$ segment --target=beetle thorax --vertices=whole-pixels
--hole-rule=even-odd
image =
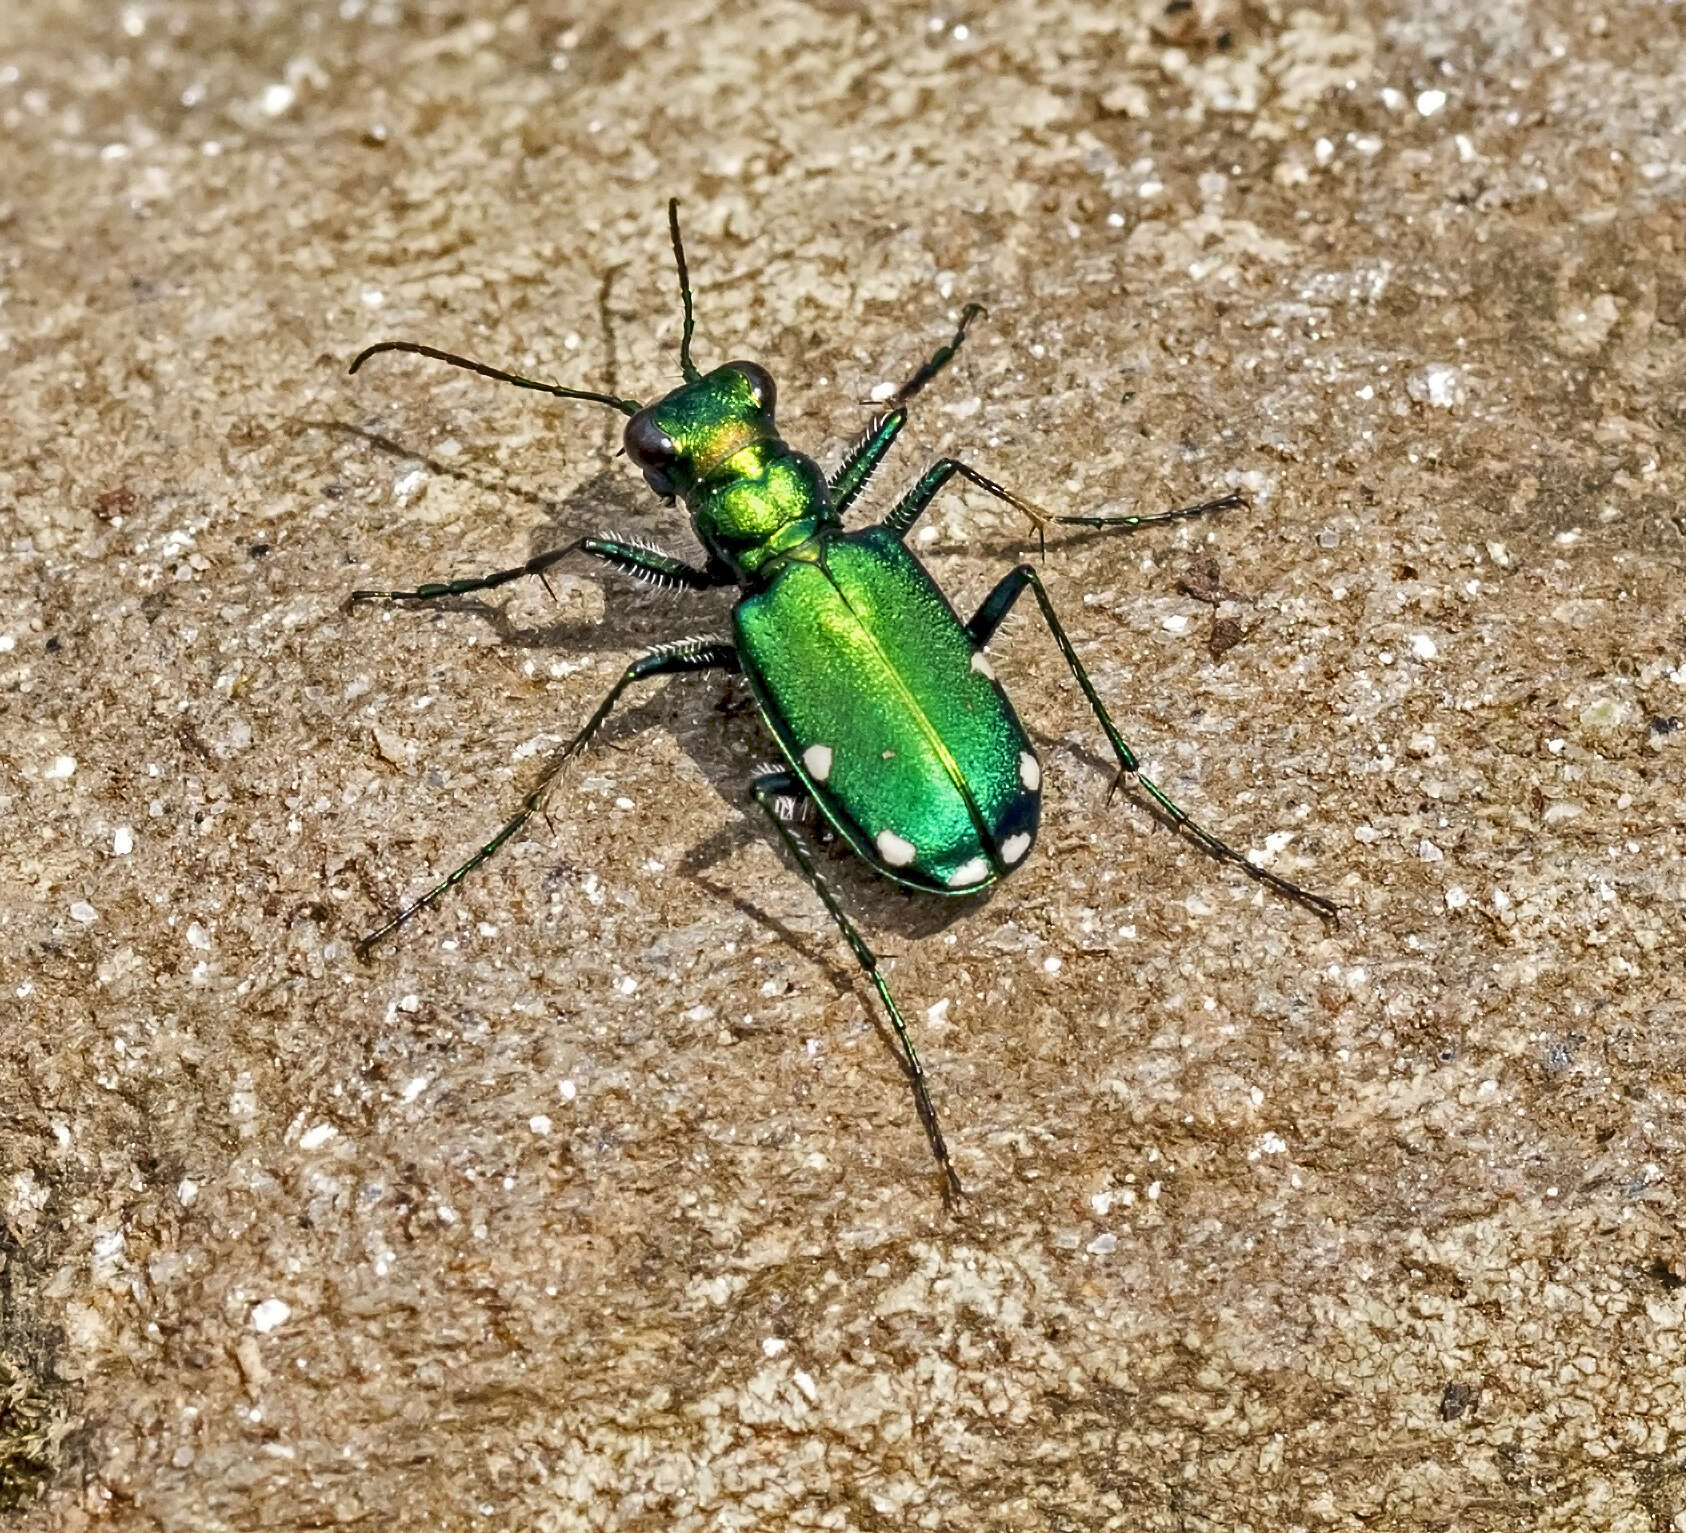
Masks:
[[[694,492],[688,499],[696,532],[702,544],[746,578],[752,576],[762,564],[810,534],[815,524],[831,520],[824,475],[812,460],[774,441],[744,449],[731,461],[731,472]]]
[[[775,387],[771,376],[756,363],[735,361],[686,384],[634,415],[625,431],[625,448],[657,495],[685,500],[701,543],[741,578],[749,581],[763,564],[809,534],[805,528],[832,521],[825,477],[813,460],[788,448],[778,434],[774,416]]]

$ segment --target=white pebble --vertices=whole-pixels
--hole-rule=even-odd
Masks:
[[[280,1299],[269,1298],[253,1306],[250,1316],[250,1321],[254,1330],[265,1334],[275,1330],[289,1319],[291,1314],[290,1306]]]
[[[1468,393],[1461,372],[1457,367],[1442,363],[1430,363],[1407,377],[1407,393],[1415,402],[1449,410],[1462,402]]]

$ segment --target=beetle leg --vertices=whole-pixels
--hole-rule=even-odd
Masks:
[[[903,1064],[911,1084],[918,1114],[942,1176],[945,1204],[965,1194],[953,1166],[928,1089],[927,1079],[911,1036],[879,966],[878,959],[843,911],[819,874],[805,847],[779,812],[780,801],[807,790],[794,773],[779,771],[754,778],[750,793],[768,817],[811,888],[815,891],[877,991],[903,1051]]]
[[[736,671],[739,667],[736,649],[730,642],[693,639],[665,645],[631,663],[584,726],[549,759],[536,785],[527,793],[515,815],[482,847],[446,877],[356,944],[357,956],[364,957],[382,939],[433,904],[500,849],[538,812],[550,787],[566,762],[584,747],[605,721],[621,693],[632,683],[657,676],[712,669]]]
[[[954,336],[947,345],[938,349],[929,360],[901,385],[892,397],[892,404],[897,407],[904,406],[940,373],[954,357],[964,340],[971,323],[985,311],[983,305],[973,302],[965,305]]]
[[[984,648],[1027,586],[1033,591],[1047,625],[1102,729],[1121,769],[1116,787],[1133,777],[1161,815],[1214,859],[1237,866],[1258,882],[1338,925],[1338,907],[1331,901],[1253,863],[1183,811],[1158,785],[1141,773],[1137,755],[1119,733],[1068,638],[1033,565],[1021,564],[1004,577],[984,600],[965,629],[975,647]]]
[[[350,604],[380,601],[433,601],[489,590],[531,575],[542,579],[549,568],[575,552],[587,553],[634,577],[673,588],[702,589],[735,582],[725,567],[698,569],[660,551],[610,537],[584,537],[531,558],[523,564],[481,576],[441,582],[424,583],[411,590],[358,590],[351,593]]]
[[[940,489],[956,474],[1025,515],[1035,528],[1040,544],[1045,548],[1046,529],[1051,525],[1065,525],[1104,529],[1132,530],[1242,506],[1247,502],[1235,492],[1213,500],[1161,512],[1110,516],[1078,516],[1056,515],[999,484],[959,460],[944,458],[934,463],[880,524],[903,538]]]
[[[896,408],[875,418],[845,454],[842,463],[829,480],[828,491],[834,511],[840,518],[859,495],[907,421],[906,408]]]
[[[1062,520],[995,482],[958,459],[944,458],[932,464],[887,515],[881,525],[902,539],[944,485],[956,474],[1019,511],[1029,519],[1044,542],[1048,524]]]
[[[957,352],[971,323],[983,310],[981,305],[974,303],[966,305],[954,336],[948,344],[938,349],[891,397],[891,409],[875,419],[847,451],[839,468],[830,478],[828,485],[833,510],[840,516],[856,499],[884,457],[907,420],[907,403],[945,368]]]

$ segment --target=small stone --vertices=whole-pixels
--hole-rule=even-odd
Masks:
[[[285,1323],[290,1318],[291,1310],[287,1303],[277,1298],[269,1298],[253,1306],[250,1316],[251,1327],[262,1335],[273,1331]]]
[[[1406,387],[1409,397],[1418,403],[1437,408],[1450,409],[1462,403],[1468,395],[1460,368],[1445,363],[1431,363],[1411,374],[1407,379]]]
[[[1637,715],[1633,705],[1622,699],[1604,698],[1593,702],[1583,709],[1579,716],[1579,722],[1587,729],[1603,730],[1617,728],[1631,723]]]

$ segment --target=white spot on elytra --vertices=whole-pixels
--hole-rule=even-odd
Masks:
[[[879,833],[875,843],[880,856],[887,865],[894,867],[906,866],[914,860],[916,851],[912,843],[887,830]]]
[[[829,776],[833,760],[833,753],[831,747],[821,744],[814,744],[805,750],[802,758],[805,769],[816,782],[825,782]]]
[[[971,659],[971,669],[991,680],[995,679],[995,673],[986,655],[981,649],[973,653]]]
[[[989,866],[985,857],[977,856],[960,865],[949,875],[947,882],[950,888],[961,888],[973,886],[984,881],[989,874]]]
[[[1009,865],[1015,864],[1024,857],[1030,846],[1032,837],[1029,833],[1020,833],[1009,837],[1002,842],[1000,850],[1003,862]]]
[[[1038,791],[1041,780],[1040,767],[1037,758],[1026,750],[1019,755],[1019,773],[1022,784],[1026,791],[1033,793]]]

